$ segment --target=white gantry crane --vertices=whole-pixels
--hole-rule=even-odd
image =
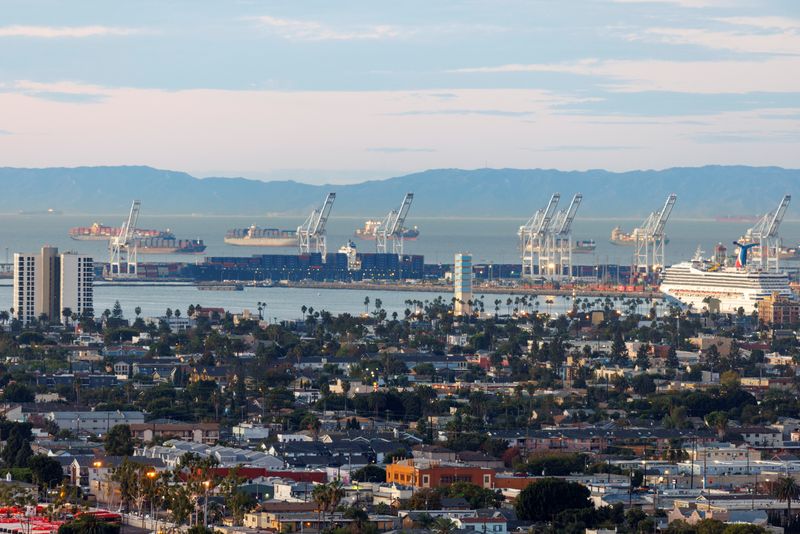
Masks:
[[[399,209],[393,209],[389,213],[378,227],[375,234],[377,251],[379,253],[387,253],[387,241],[392,240],[392,253],[402,256],[404,252],[404,224],[412,203],[414,197],[413,193],[407,193],[404,197]]]
[[[110,241],[110,257],[108,274],[110,278],[132,278],[137,276],[137,247],[134,239],[140,211],[141,203],[139,200],[133,200],[127,220],[123,222],[119,234]]]
[[[665,246],[666,242],[665,227],[677,198],[676,194],[670,194],[661,210],[650,214],[641,226],[633,231],[636,249],[634,260],[636,271],[648,275],[662,270],[665,265]]]
[[[760,266],[763,270],[779,272],[779,261],[782,243],[778,233],[779,228],[782,222],[791,200],[791,195],[784,195],[775,211],[769,212],[762,216],[756,224],[745,233],[744,242],[754,243],[758,243],[758,251]]]
[[[553,269],[548,269],[549,273],[561,277],[565,276],[571,279],[573,264],[572,259],[573,244],[571,228],[578,209],[582,201],[582,193],[577,193],[573,197],[567,209],[559,211],[554,217],[550,242],[553,251],[554,261],[548,263],[548,267],[553,264]]]
[[[533,277],[537,274],[535,269],[539,268],[538,274],[542,276],[541,266],[550,262],[550,248],[548,244],[548,236],[553,217],[560,198],[560,193],[554,193],[545,208],[537,211],[524,225],[519,228],[518,234],[520,241],[523,277]]]
[[[299,252],[302,254],[317,252],[321,254],[324,262],[327,253],[326,230],[326,225],[336,197],[336,193],[330,192],[327,196],[323,204],[320,208],[314,209],[303,224],[297,228],[297,235]]]

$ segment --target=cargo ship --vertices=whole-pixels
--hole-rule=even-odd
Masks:
[[[367,220],[362,228],[356,229],[354,234],[356,238],[364,240],[375,240],[377,231],[382,223],[380,220]],[[403,240],[415,240],[419,235],[419,231],[417,225],[410,228],[403,228]]]
[[[759,220],[759,216],[749,215],[725,215],[715,217],[715,222],[730,223],[753,223]]]
[[[639,229],[635,229],[631,232],[625,232],[619,225],[618,227],[613,228],[610,235],[610,242],[615,245],[624,246],[633,246],[636,244],[636,240]],[[669,243],[669,237],[665,238],[665,243]]]
[[[187,239],[176,239],[172,234],[161,237],[134,238],[133,242],[139,254],[201,254],[205,251],[206,247],[203,240]]]
[[[197,289],[203,291],[244,291],[244,285],[240,283],[232,282],[202,282],[197,285]]]
[[[283,230],[272,228],[261,228],[254,225],[248,228],[228,230],[224,239],[224,242],[231,245],[244,246],[277,247],[293,247],[297,245],[297,232],[294,230]]]
[[[96,222],[88,227],[74,227],[69,230],[69,235],[72,240],[88,241],[95,240],[97,241],[108,240],[118,236],[121,231],[121,227],[112,227],[103,225]],[[134,232],[135,237],[142,238],[147,238],[166,237],[170,235],[168,231],[155,230],[149,229],[136,229]]]
[[[596,248],[596,244],[595,240],[589,239],[584,240],[579,240],[575,241],[572,245],[572,254],[589,254],[594,252]],[[556,246],[560,246],[560,240],[556,241]],[[534,252],[538,252],[539,247],[535,247]],[[528,248],[534,248],[533,246]]]

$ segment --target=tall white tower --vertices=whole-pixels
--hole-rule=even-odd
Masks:
[[[473,296],[472,291],[472,281],[473,277],[472,264],[472,255],[459,253],[455,255],[454,272],[454,295],[455,299],[454,308],[454,315],[466,315],[471,313],[471,304]]]

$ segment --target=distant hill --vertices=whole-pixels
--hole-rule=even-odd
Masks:
[[[326,191],[337,191],[334,213],[345,215],[379,215],[399,203],[404,192],[415,192],[413,214],[420,216],[526,217],[545,204],[552,191],[561,192],[563,207],[575,191],[584,194],[580,215],[600,217],[640,217],[660,207],[670,191],[679,194],[674,217],[707,217],[755,214],[774,208],[783,193],[800,193],[800,170],[774,167],[712,166],[693,168],[673,168],[660,171],[646,170],[617,173],[600,170],[578,172],[538,169],[481,169],[477,170],[437,169],[388,179],[343,186],[318,186],[289,181],[262,181],[239,178],[196,178],[188,174],[139,166],[35,169],[0,168],[0,212],[36,211],[52,208],[68,213],[113,213],[126,211],[133,197],[141,200],[148,214],[301,214],[321,203]]]

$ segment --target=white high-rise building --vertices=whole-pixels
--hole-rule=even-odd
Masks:
[[[69,308],[73,312],[80,314],[93,308],[93,261],[92,257],[71,253],[58,254],[58,249],[54,247],[43,247],[40,254],[14,254],[14,268],[12,304],[15,318],[19,319],[23,324],[27,324],[43,315],[51,322],[61,322],[64,308]]]
[[[454,310],[454,315],[463,315],[471,313],[471,302],[473,297],[472,290],[472,280],[473,276],[472,267],[472,256],[469,254],[462,254],[460,253],[455,255],[454,274],[454,295],[455,299]]]
[[[37,318],[36,307],[36,286],[37,266],[40,258],[36,255],[15,253],[13,264],[14,273],[13,280],[13,290],[12,301],[13,315],[25,324],[29,323],[33,319]]]
[[[63,253],[60,259],[60,278],[61,282],[60,293],[60,300],[61,314],[67,308],[79,316],[83,316],[87,312],[93,312],[93,295],[94,265],[93,258],[88,256],[74,253]]]

